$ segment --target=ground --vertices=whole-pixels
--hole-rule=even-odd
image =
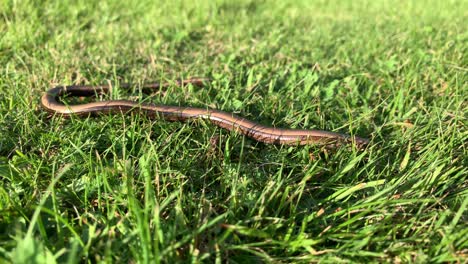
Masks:
[[[198,262],[236,263],[259,262],[466,262],[468,253],[467,130],[467,36],[468,1],[351,1],[269,1],[109,1],[4,1],[0,6],[0,262],[26,263],[37,262],[107,262],[111,263]],[[61,84],[103,84],[111,84],[116,88],[111,96],[97,99],[130,99],[158,104],[181,105],[221,109],[275,127],[328,130],[371,138],[371,143],[364,151],[351,146],[329,149],[318,146],[279,146],[260,143],[201,121],[183,123],[154,120],[140,114],[64,118],[46,113],[40,107],[40,97],[48,88]],[[204,87],[178,87],[174,85],[147,96],[138,93],[142,83],[171,82],[189,77],[207,77],[212,80]],[[135,84],[130,92],[118,88],[121,83]]]

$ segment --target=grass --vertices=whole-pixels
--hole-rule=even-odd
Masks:
[[[468,253],[467,108],[467,1],[247,1],[42,1],[3,1],[0,7],[0,262],[26,263],[37,262],[121,262],[228,262],[235,263],[258,262],[466,262]],[[39,98],[49,87],[60,84],[135,83],[133,94],[118,90],[111,98],[134,98],[141,83],[171,80],[204,75],[213,81],[203,88],[173,86],[144,99],[154,103],[219,108],[276,127],[317,128],[370,137],[373,141],[365,151],[344,147],[329,152],[317,146],[294,147],[265,145],[215,127],[206,122],[176,123],[153,120],[138,114],[65,119],[51,116],[40,109]]]

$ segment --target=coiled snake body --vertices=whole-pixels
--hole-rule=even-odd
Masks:
[[[41,97],[41,104],[46,111],[66,116],[75,115],[92,115],[104,113],[126,113],[132,111],[139,111],[153,117],[171,121],[182,121],[194,119],[205,119],[218,126],[232,131],[236,131],[255,140],[266,143],[273,144],[302,145],[310,144],[333,145],[338,145],[344,143],[355,143],[358,147],[362,147],[368,144],[369,140],[355,136],[353,137],[343,134],[333,132],[318,130],[310,130],[282,129],[265,126],[230,113],[218,110],[201,108],[143,104],[127,100],[115,100],[95,102],[75,105],[66,105],[60,102],[60,96],[73,96],[88,97],[110,92],[110,86],[106,85],[100,86],[61,86],[50,89]],[[190,84],[198,86],[202,85],[206,80],[204,79],[190,79],[176,82],[176,85],[185,85]],[[143,87],[145,89],[156,89],[170,85],[170,84],[148,84]],[[123,88],[130,88],[130,85],[119,85]]]

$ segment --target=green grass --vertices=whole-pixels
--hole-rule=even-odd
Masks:
[[[3,1],[0,7],[0,262],[29,263],[34,262],[144,262],[215,262],[219,263],[284,262],[466,262],[468,257],[467,75],[468,1],[246,1],[92,1]],[[284,127],[325,129],[373,138],[365,152],[346,147],[328,152],[317,146],[295,147],[265,145],[213,126],[206,122],[176,123],[153,120],[138,114],[65,119],[51,116],[41,110],[38,99],[49,87],[60,84],[134,83],[137,90],[141,83],[172,80],[202,75],[213,80],[207,87],[172,87],[144,99],[157,104],[183,105],[215,108],[233,112],[261,123]],[[129,93],[119,90],[112,98],[134,98],[137,92]]]

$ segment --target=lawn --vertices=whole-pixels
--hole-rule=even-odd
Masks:
[[[357,262],[466,262],[468,258],[468,121],[468,32],[468,1],[358,1],[346,0],[248,1],[147,1],[28,1],[0,0],[0,263],[78,263],[143,263],[206,262],[210,263]],[[282,128],[321,129],[371,138],[371,143],[363,151],[349,145],[330,150],[321,146],[290,146],[268,145],[217,127],[206,121],[172,122],[151,119],[139,113],[65,118],[43,112],[39,98],[49,88],[61,84],[113,84],[114,94],[96,100],[129,99],[160,104],[214,108],[234,113],[263,124]],[[212,80],[203,87],[173,85],[143,96],[139,89],[143,83],[174,81],[190,77],[206,77]],[[135,84],[129,92],[118,88],[121,83]]]

